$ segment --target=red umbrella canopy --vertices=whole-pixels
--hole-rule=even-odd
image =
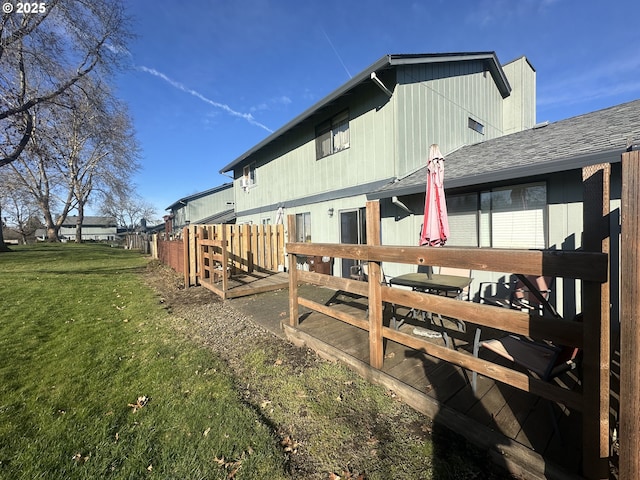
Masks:
[[[435,246],[440,246],[444,245],[449,236],[449,229],[446,204],[443,184],[444,178],[444,159],[437,144],[432,144],[430,148],[427,166],[427,172],[426,193],[424,217],[420,238],[420,245]]]

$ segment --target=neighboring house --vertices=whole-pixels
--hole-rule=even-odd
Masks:
[[[464,247],[576,249],[582,246],[582,167],[603,163],[611,163],[611,196],[609,221],[611,229],[611,288],[612,300],[618,297],[620,238],[621,153],[640,146],[640,100],[623,104],[549,124],[542,124],[527,130],[465,147],[446,155],[444,181],[451,234],[446,245]],[[426,175],[426,166],[407,177],[386,185],[368,195],[368,199],[380,199],[383,244],[412,244],[418,237],[423,217]],[[581,306],[572,301],[580,292],[579,282],[557,280],[554,289],[556,307],[570,317]],[[474,284],[489,279],[485,272],[473,272]],[[409,222],[412,235],[407,239],[399,225]],[[612,301],[612,320],[618,316],[618,301]]]
[[[493,52],[465,53],[385,56],[222,169],[220,173],[233,172],[237,223],[276,223],[284,207],[285,214],[296,214],[298,241],[364,243],[364,208],[367,196],[384,186],[417,171],[425,164],[430,143],[438,143],[443,153],[535,126],[535,71],[524,57],[502,66]],[[394,226],[395,232],[383,231],[383,243],[417,244],[418,234],[413,221],[399,220]],[[346,277],[353,260],[342,260],[336,265],[335,272]]]
[[[82,241],[90,240],[95,241],[110,241],[117,240],[118,234],[117,222],[114,217],[91,216],[84,216],[82,224]],[[78,216],[68,216],[60,228],[59,233],[60,239],[75,240]]]
[[[234,223],[235,219],[234,200],[233,183],[229,182],[211,189],[182,198],[166,208],[170,213],[169,217],[172,223],[172,232],[180,230],[186,225],[191,224]]]

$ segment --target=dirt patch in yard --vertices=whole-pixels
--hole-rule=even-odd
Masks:
[[[394,393],[368,383],[346,368],[323,360],[311,350],[297,347],[263,328],[243,309],[236,308],[231,301],[223,302],[215,295],[203,287],[185,289],[181,278],[169,268],[152,261],[145,272],[144,279],[158,294],[161,302],[170,313],[169,320],[173,328],[197,344],[210,349],[227,363],[234,375],[239,393],[245,402],[271,427],[288,459],[290,478],[322,479],[514,479],[490,461],[488,454],[468,444],[459,436],[436,426],[428,419],[394,398]]]

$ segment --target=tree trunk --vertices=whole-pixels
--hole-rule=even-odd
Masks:
[[[2,215],[1,206],[0,209],[0,252],[5,252],[10,251],[9,247],[5,244],[3,235],[4,223],[2,219]]]
[[[81,202],[78,206],[78,213],[76,227],[75,242],[78,243],[82,243],[82,226],[84,215],[84,206]]]
[[[48,228],[47,226],[47,237],[48,237],[47,241],[52,243],[59,242],[60,242],[59,233],[59,228],[55,226],[53,227],[49,226]]]

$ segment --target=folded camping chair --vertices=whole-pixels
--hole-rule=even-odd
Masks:
[[[481,303],[507,308],[511,308],[524,311],[538,311],[542,316],[547,309],[554,317],[560,317],[549,302],[552,290],[552,286],[555,279],[551,277],[539,276],[516,276],[511,282],[481,282],[479,285],[479,291],[478,296]]]
[[[531,374],[544,381],[549,382],[565,372],[576,369],[579,365],[581,358],[581,350],[576,347],[572,347],[555,345],[549,342],[535,341],[525,337],[514,335],[509,335],[498,339],[480,340],[481,331],[478,327],[474,340],[473,355],[478,358],[480,346],[485,348],[528,370]],[[560,439],[558,426],[551,403],[548,403],[553,423],[554,430]],[[477,372],[472,373],[472,388],[475,393],[477,386]],[[575,316],[573,321],[582,321],[582,313]]]

